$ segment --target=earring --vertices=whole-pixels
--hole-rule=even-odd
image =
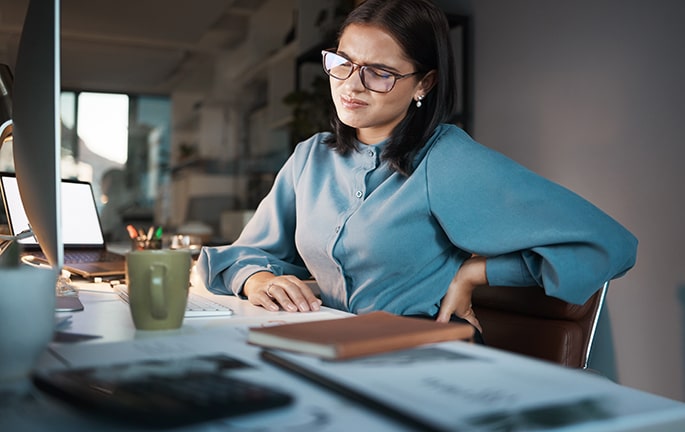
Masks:
[[[416,106],[418,108],[420,108],[422,105],[422,100],[424,99],[424,95],[420,95],[417,97]]]

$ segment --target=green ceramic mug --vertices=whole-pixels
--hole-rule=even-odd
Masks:
[[[181,327],[185,312],[190,281],[191,256],[189,251],[183,250],[168,250],[142,250],[128,252],[126,259],[126,281],[128,288],[129,305],[135,328],[141,330],[167,330]]]

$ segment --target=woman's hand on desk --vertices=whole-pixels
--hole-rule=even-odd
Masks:
[[[276,276],[269,272],[258,272],[251,276],[245,283],[243,292],[252,304],[263,307],[268,310],[277,311],[281,309],[291,312],[299,312],[318,311],[322,304],[321,300],[316,297],[310,287],[297,277],[290,275]]]

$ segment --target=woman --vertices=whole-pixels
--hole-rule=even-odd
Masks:
[[[322,53],[324,69],[328,74],[336,114],[333,123],[333,133],[320,133],[299,144],[279,173],[273,187],[238,240],[231,246],[203,249],[197,266],[207,287],[214,292],[246,296],[250,302],[270,310],[317,311],[321,304],[356,313],[384,310],[398,314],[428,316],[442,322],[464,319],[480,329],[471,307],[472,290],[480,285],[543,286],[548,294],[575,303],[583,303],[606,281],[621,275],[635,264],[637,241],[627,230],[587,201],[476,142],[456,126],[446,124],[454,110],[454,68],[445,15],[428,0],[368,0],[352,12],[342,26],[337,48]],[[302,280],[314,277],[321,289],[320,301]]]

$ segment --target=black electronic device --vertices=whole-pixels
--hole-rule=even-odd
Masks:
[[[33,383],[41,390],[92,414],[106,417],[108,421],[124,422],[132,426],[155,428],[173,427],[247,414],[288,405],[294,400],[288,393],[237,375],[242,370],[253,367],[236,358],[222,354],[177,359],[151,360],[124,364],[64,370],[42,371],[34,372]]]

